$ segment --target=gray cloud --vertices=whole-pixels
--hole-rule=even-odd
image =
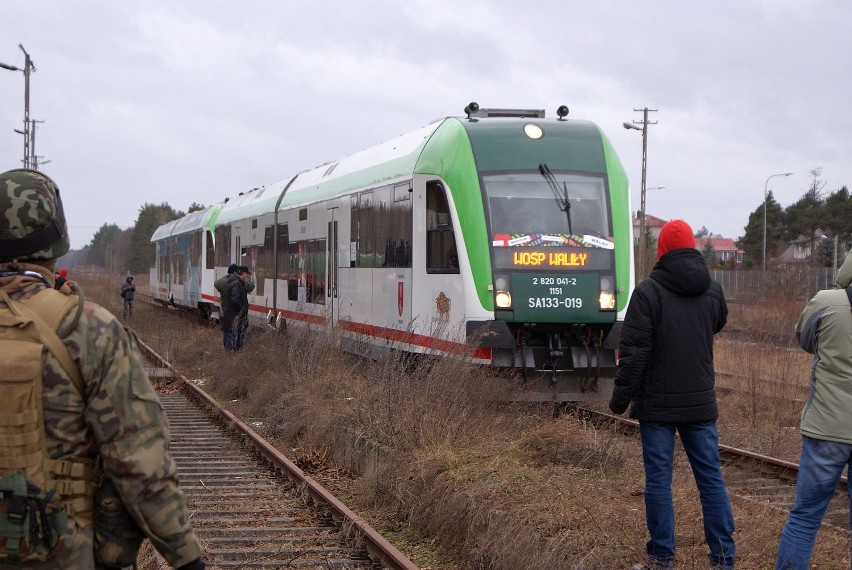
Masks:
[[[795,177],[773,179],[770,185],[782,206],[793,202],[806,190],[810,168],[821,166],[827,192],[851,183],[848,101],[852,99],[852,84],[844,61],[852,43],[846,29],[852,6],[824,0],[803,4],[786,0],[724,0],[704,5],[663,1],[586,3],[557,1],[508,2],[388,1],[302,3],[260,0],[243,3],[203,0],[134,2],[5,1],[0,26],[0,63],[24,65],[18,42],[26,47],[38,67],[31,80],[31,117],[44,121],[37,133],[37,153],[50,162],[43,167],[62,187],[74,248],[83,247],[104,222],[131,227],[142,204],[166,202],[181,210],[193,202],[208,204],[354,152],[448,115],[458,115],[471,99],[485,106],[545,108],[551,116],[559,104],[568,104],[572,117],[593,120],[609,135],[630,176],[634,209],[639,207],[641,137],[620,123],[642,118],[633,108],[654,107],[648,140],[648,186],[666,186],[647,195],[647,212],[663,218],[678,217],[733,238],[741,236],[749,213],[761,204],[768,175],[793,170]],[[0,69],[0,169],[19,166],[23,139],[11,130],[22,126],[23,77]]]

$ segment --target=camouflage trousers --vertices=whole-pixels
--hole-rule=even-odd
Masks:
[[[63,550],[53,558],[48,561],[22,564],[18,563],[6,563],[0,562],[0,570],[90,570],[97,568],[94,558],[94,526],[79,527],[73,522],[69,520],[68,528],[63,535],[64,545]]]

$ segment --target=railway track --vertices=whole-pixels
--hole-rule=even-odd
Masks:
[[[140,342],[146,358],[153,365],[148,375],[159,389],[161,400],[170,420],[172,436],[171,449],[177,463],[182,488],[186,495],[193,525],[203,544],[209,568],[269,569],[274,568],[389,568],[415,570],[416,566],[364,521],[240,420],[219,405],[199,387],[184,377],[148,346]]]
[[[732,499],[764,504],[773,509],[789,512],[795,496],[795,483],[798,472],[798,465],[794,463],[729,446],[720,444],[719,450],[722,463],[723,475],[728,492]],[[604,428],[608,427],[626,435],[638,436],[639,423],[634,420],[576,406],[569,406],[566,411],[584,418],[597,426]],[[847,476],[842,476],[837,489],[824,517],[823,526],[848,533],[849,515],[847,484]]]
[[[808,388],[807,384],[797,384],[766,378],[755,378],[754,375],[716,370],[716,382],[715,389],[719,392],[735,393],[756,394],[763,398],[767,398],[771,400],[783,400],[798,404],[803,403],[807,396]]]

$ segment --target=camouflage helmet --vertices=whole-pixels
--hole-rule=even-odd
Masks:
[[[0,261],[25,260],[48,260],[58,258],[66,253],[70,246],[63,208],[58,187],[53,180],[38,171],[27,169],[15,169],[0,174]]]

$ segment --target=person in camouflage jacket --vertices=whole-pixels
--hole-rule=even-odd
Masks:
[[[146,376],[136,342],[109,311],[87,300],[77,316],[73,310],[64,320],[57,331],[82,374],[84,389],[82,395],[51,352],[45,355],[43,398],[47,452],[52,459],[77,459],[100,464],[104,479],[113,485],[135,523],[170,565],[181,570],[204,570],[201,547],[188,519],[183,492],[179,489],[175,463],[169,452],[170,433],[164,411]],[[25,302],[43,288],[52,287],[56,259],[68,251],[69,244],[59,191],[52,179],[34,170],[18,169],[0,174],[0,287],[14,300]],[[70,517],[63,548],[53,559],[26,567],[88,570],[103,567],[95,562],[94,523]],[[8,563],[0,567],[21,567]]]

